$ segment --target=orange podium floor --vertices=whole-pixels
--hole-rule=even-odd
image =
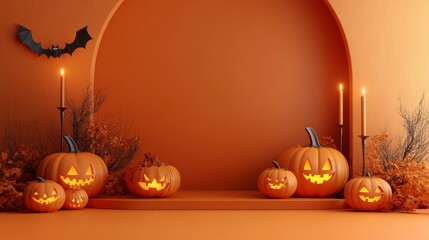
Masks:
[[[418,240],[429,240],[429,211],[419,211],[415,213],[385,212],[358,212],[346,209],[338,210],[118,210],[86,208],[82,210],[62,210],[52,213],[0,212],[0,239],[4,240],[27,239],[62,239],[66,240],[87,239],[94,240],[103,239],[107,240],[114,239],[123,240],[142,239],[174,239],[181,240],[196,239],[200,240],[225,239],[243,240],[262,239],[288,239],[292,240],[301,239],[333,240],[337,239],[352,240],[372,239],[381,240],[389,239]]]
[[[245,240],[258,239],[326,239],[330,240],[339,239],[374,239],[378,240],[391,239],[402,239],[425,240],[429,239],[429,210],[420,210],[409,213],[388,211],[382,212],[359,212],[347,208],[343,199],[267,199],[255,192],[247,191],[216,192],[180,191],[174,197],[166,199],[141,199],[133,197],[101,197],[91,199],[88,207],[82,210],[62,210],[52,213],[8,212],[0,212],[0,239],[88,239],[92,240],[103,239],[196,239],[200,240],[223,239]]]

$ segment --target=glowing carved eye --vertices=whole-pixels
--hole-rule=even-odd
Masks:
[[[379,193],[383,192],[381,188],[382,187],[377,187],[377,190],[376,188],[375,193]]]
[[[165,177],[166,179],[165,175],[159,180],[161,182],[165,181]]]
[[[39,196],[39,194],[36,190],[33,195],[35,196]]]
[[[54,189],[51,194],[53,196],[57,195],[57,191]]]
[[[328,159],[325,163],[322,169],[323,170],[332,170],[332,166],[330,160]]]
[[[68,172],[67,174],[70,175],[78,175],[78,173],[75,167],[74,166],[73,164],[72,166]]]
[[[93,175],[93,172],[92,165],[89,165],[89,167],[86,172],[86,175],[91,176]]]
[[[150,180],[145,173],[144,176],[145,181],[150,181]]]
[[[303,171],[304,170],[312,170],[312,168],[308,159],[307,160],[305,163]]]
[[[286,177],[284,177],[280,180],[282,181],[286,181]]]
[[[273,180],[269,177],[267,177],[268,182],[269,181],[271,181]]]
[[[364,185],[360,190],[359,192],[362,193],[369,193],[369,191]]]

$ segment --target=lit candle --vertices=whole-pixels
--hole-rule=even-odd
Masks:
[[[343,125],[343,87],[341,83],[339,86],[339,125]]]
[[[362,88],[361,105],[361,134],[362,136],[366,136],[366,93],[365,88]]]
[[[64,102],[65,104],[65,87],[64,70],[62,69],[61,68],[60,84],[60,107],[64,107],[65,106]]]

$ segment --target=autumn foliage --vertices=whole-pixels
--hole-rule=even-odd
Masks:
[[[385,134],[381,134],[369,138],[367,148],[367,155],[368,165],[367,170],[371,175],[380,177],[385,180],[390,184],[393,193],[392,200],[388,207],[393,210],[400,210],[409,211],[414,209],[425,208],[429,208],[429,166],[428,162],[424,160],[420,161],[416,161],[408,156],[403,159],[391,159],[387,160],[383,158],[382,154],[384,150],[382,150],[390,141],[389,137]]]
[[[103,120],[95,121],[91,120],[100,107],[104,100],[104,95],[99,92],[93,94],[89,87],[87,92],[80,104],[75,104],[69,100],[67,105],[71,108],[67,111],[69,127],[65,131],[71,133],[81,151],[94,153],[99,156],[104,160],[109,171],[107,184],[103,190],[103,194],[123,194],[127,193],[124,177],[125,169],[132,160],[139,147],[139,141],[138,137],[121,130],[118,122]],[[44,157],[58,151],[58,142],[52,143],[46,139],[46,133],[37,133],[31,139],[27,139],[28,133],[23,137],[20,133],[19,129],[15,132],[8,132],[8,136],[5,138],[4,149],[0,149],[0,211],[19,210],[23,210],[23,191],[28,182],[36,179],[36,173],[39,164]],[[58,139],[58,136],[53,136],[49,139]]]

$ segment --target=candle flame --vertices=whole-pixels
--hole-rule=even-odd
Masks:
[[[341,83],[339,86],[339,90],[342,91],[343,89],[343,85]]]
[[[362,88],[362,95],[365,95],[366,93],[366,92],[365,88]]]
[[[64,76],[64,69],[61,69],[60,73],[61,71],[61,76]]]

